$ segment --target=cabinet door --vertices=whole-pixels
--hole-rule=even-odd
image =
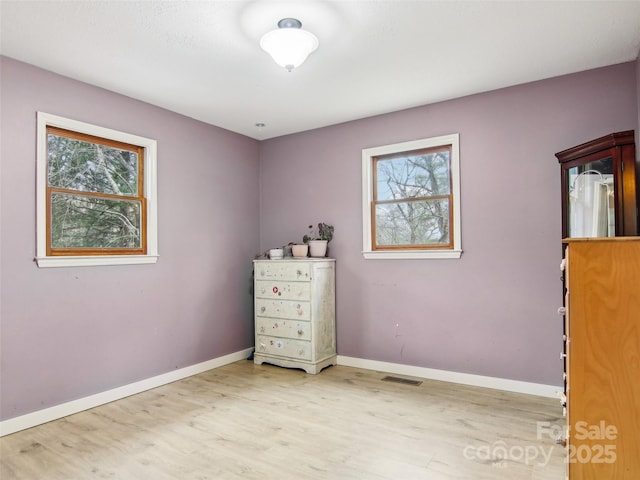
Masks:
[[[573,238],[594,237],[614,237],[616,233],[616,215],[615,194],[619,187],[615,169],[614,157],[609,154],[603,156],[599,154],[593,156],[592,160],[584,159],[564,165],[562,169],[564,181],[566,188],[564,192],[566,205],[565,220],[567,231],[567,237]]]
[[[570,273],[569,284],[569,379],[568,402],[569,441],[568,452],[569,472],[571,480],[582,479],[604,480],[640,478],[640,240],[628,239],[592,240],[569,242],[568,269]]]

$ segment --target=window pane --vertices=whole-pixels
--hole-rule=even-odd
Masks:
[[[51,134],[47,134],[48,150],[48,186],[82,191],[134,196],[138,196],[138,156],[136,152]]]
[[[448,195],[450,191],[450,169],[449,165],[450,159],[449,149],[440,151],[420,152],[410,152],[406,156],[391,158],[382,156],[376,161],[377,189],[377,200],[395,200],[443,195]]]
[[[74,195],[52,192],[52,213],[51,244],[53,248],[141,248],[141,201],[118,200],[80,195]]]
[[[428,245],[449,244],[449,199],[438,199],[437,200],[404,202],[397,203],[377,204],[375,210],[376,232],[376,242],[377,246],[410,245]]]

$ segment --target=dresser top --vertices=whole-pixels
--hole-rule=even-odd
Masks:
[[[275,260],[267,259],[254,259],[253,262],[267,262],[280,263],[289,262],[294,263],[307,261],[308,262],[335,262],[336,260],[335,258],[323,257],[324,258],[304,257],[300,258],[290,257],[286,257],[282,259],[273,259]]]
[[[617,237],[600,237],[578,238],[566,238],[561,241],[564,243],[581,243],[590,242],[594,243],[617,242],[640,241],[640,237],[636,236],[619,236]]]

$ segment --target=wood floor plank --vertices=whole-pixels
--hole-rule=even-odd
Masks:
[[[21,432],[0,438],[0,479],[5,480],[82,480],[93,478],[152,480],[176,479],[281,480],[419,480],[423,479],[490,480],[563,480],[565,452],[549,435],[538,435],[538,421],[557,426],[564,423],[557,400],[422,379],[418,386],[382,381],[386,373],[341,366],[328,367],[320,375],[308,375],[302,371],[241,361]]]

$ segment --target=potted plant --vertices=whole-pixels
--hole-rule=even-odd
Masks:
[[[317,230],[311,225],[309,225],[309,233],[303,236],[303,242],[309,245],[309,252],[311,257],[325,257],[326,255],[328,243],[333,239],[334,227],[325,223],[318,223]]]
[[[292,254],[293,258],[303,258],[307,257],[308,253],[308,249],[309,247],[308,245],[303,243],[304,244],[291,244]]]

